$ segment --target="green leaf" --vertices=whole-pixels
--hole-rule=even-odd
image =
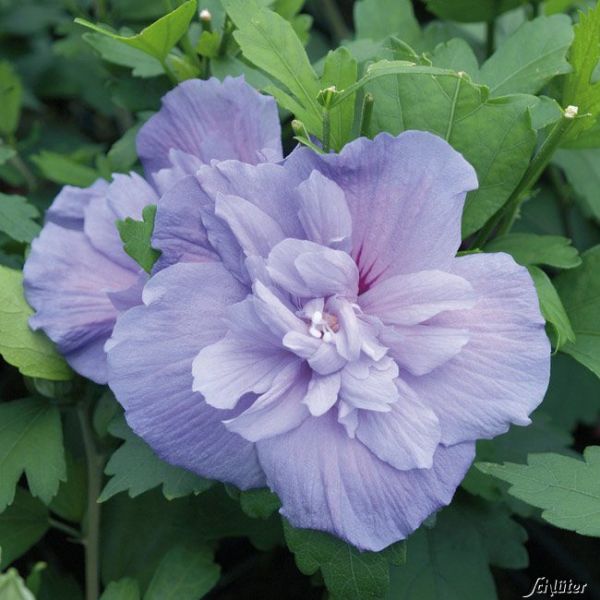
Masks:
[[[212,553],[208,548],[189,550],[181,546],[176,546],[167,553],[158,566],[143,600],[198,600],[206,595],[218,582],[220,575],[220,567],[214,562]]]
[[[123,36],[78,17],[75,22],[152,56],[161,61],[165,60],[170,51],[187,31],[196,10],[196,0],[189,0],[174,10],[153,23],[134,36]]]
[[[33,312],[26,302],[23,293],[23,277],[21,272],[0,265],[0,353],[6,362],[17,367],[22,374],[30,376],[54,380],[64,380],[72,377],[72,372],[63,359],[56,351],[48,338],[41,332],[34,332],[29,328],[28,319]]]
[[[323,75],[321,79],[321,88],[325,89],[334,85],[338,90],[342,90],[355,83],[358,77],[358,67],[357,62],[346,48],[341,47],[334,51],[330,51],[325,59]],[[351,138],[354,121],[356,99],[355,95],[352,95],[331,110],[330,117],[332,138],[336,141],[333,149],[339,151]]]
[[[543,411],[551,416],[553,422],[567,431],[571,430],[580,422],[590,426],[596,426],[600,413],[600,404],[598,400],[600,396],[600,380],[594,374],[567,354],[559,353],[552,357],[551,378],[549,387],[542,406]],[[500,461],[495,459],[483,458],[485,460]],[[539,448],[536,452],[547,451]]]
[[[11,159],[17,154],[15,150],[8,146],[4,145],[0,143],[0,166],[1,166]]]
[[[576,248],[571,245],[571,240],[561,236],[546,236],[524,233],[511,233],[494,239],[487,244],[485,248],[486,252],[505,252],[512,255],[516,262],[524,266],[535,265],[545,265],[562,269],[570,269],[580,266],[582,261]]]
[[[487,88],[472,83],[467,76],[459,77],[456,73],[432,70],[429,76],[427,67],[407,67],[404,74],[379,78],[369,84],[368,88],[375,98],[371,127],[371,135],[384,131],[397,135],[403,131],[413,129],[430,131],[444,138],[475,167],[479,180],[479,189],[468,194],[463,220],[463,236],[468,236],[478,229],[504,205],[527,169],[536,141],[536,135],[531,126],[528,108],[537,102],[534,96],[516,95],[490,99]]]
[[[31,569],[25,581],[27,587],[33,594],[38,595],[41,587],[42,581],[42,577],[44,572],[48,567],[47,563],[43,562],[37,562]]]
[[[20,242],[31,242],[42,228],[33,220],[39,217],[39,212],[35,207],[27,203],[27,199],[21,196],[13,195],[7,195],[0,193],[0,231],[6,234],[14,240]]]
[[[276,515],[267,520],[249,518],[241,511],[239,503],[228,496],[222,486],[215,486],[202,494],[168,501],[159,491],[153,490],[133,499],[121,494],[112,498],[103,505],[101,542],[102,546],[102,577],[105,582],[118,580],[124,577],[134,577],[143,590],[152,578],[167,548],[180,545],[193,550],[204,548],[208,542],[233,537],[248,537],[257,548],[267,550],[281,543],[281,519]]]
[[[439,600],[443,598],[449,600],[491,600],[496,598],[494,582],[489,569],[489,547],[476,526],[460,511],[454,506],[438,513],[435,525],[432,529],[423,526],[408,538],[406,564],[399,568],[392,570],[390,591],[386,600]]]
[[[467,42],[460,38],[455,38],[445,43],[439,44],[431,55],[431,59],[433,66],[457,72],[466,72],[473,80],[477,80],[479,73],[479,66],[477,58],[471,47]]]
[[[112,476],[104,488],[99,498],[99,502],[104,502],[119,492],[127,491],[130,497],[135,497],[157,486],[162,486],[163,495],[168,499],[176,498],[191,494],[198,494],[209,488],[212,482],[203,479],[184,469],[173,466],[159,459],[145,442],[131,431],[124,419],[117,419],[109,427],[110,433],[119,438],[123,439],[124,443],[113,453],[108,462],[105,469],[106,474]]]
[[[600,279],[597,275],[600,271],[600,246],[596,246],[582,255],[583,262],[581,266],[576,269],[561,273],[554,281],[559,294],[570,320],[577,340],[564,346],[563,351],[568,353],[591,370],[600,378]]]
[[[266,89],[273,84],[270,79],[260,71],[238,58],[228,55],[215,58],[210,61],[211,72],[214,76],[221,80],[228,76],[234,77],[243,75],[247,83],[259,90]]]
[[[142,212],[142,221],[137,221],[129,217],[123,220],[117,221],[117,227],[126,253],[138,263],[146,272],[150,273],[153,266],[160,256],[161,252],[151,247],[151,241],[156,213],[157,205],[147,205]]]
[[[354,20],[357,38],[369,38],[375,40],[381,40],[393,34],[410,45],[420,38],[420,27],[415,17],[411,0],[360,0],[354,4]]]
[[[69,454],[66,454],[66,481],[61,484],[56,495],[52,500],[49,505],[51,511],[66,520],[74,522],[81,523],[85,515],[87,498],[87,471],[85,462],[82,458],[78,460],[73,459]]]
[[[347,543],[323,532],[293,528],[284,520],[284,532],[287,545],[294,554],[297,566],[303,574],[312,575],[320,570],[331,597],[336,600],[372,600],[384,598],[389,586],[389,563],[399,565],[405,561],[405,546],[403,542],[394,545],[381,552],[361,552]]]
[[[538,99],[540,101],[530,108],[532,123],[533,128],[537,131],[541,130],[549,126],[554,124],[561,119],[563,115],[563,111],[558,103],[552,98],[545,96],[539,96]]]
[[[99,178],[99,173],[94,169],[88,166],[83,165],[69,157],[53,152],[47,151],[43,151],[39,154],[31,157],[32,162],[38,167],[44,176],[51,181],[61,184],[66,184],[81,187],[86,187],[90,185]]]
[[[518,462],[525,462],[528,454],[533,453],[545,452],[568,453],[573,441],[571,435],[560,427],[544,412],[536,411],[532,417],[532,423],[526,427],[512,425],[508,432],[491,440],[478,440],[477,445],[477,462],[501,462],[505,461]],[[463,481],[462,486],[469,492],[493,501],[503,499],[504,493],[504,487],[493,478],[472,467]],[[546,410],[546,400],[541,410]]]
[[[198,66],[191,61],[187,56],[180,56],[172,54],[166,58],[166,63],[176,77],[178,82],[184,81],[190,79],[198,78],[200,74],[200,70]]]
[[[41,574],[41,579],[39,591],[34,591],[37,600],[54,600],[58,599],[65,600],[85,600],[80,586],[73,574],[62,572],[51,565],[45,567]],[[29,577],[28,579],[28,588],[29,586]]]
[[[272,9],[279,14],[285,19],[290,20],[299,13],[303,6],[306,0],[275,0],[271,3],[272,5]]]
[[[477,465],[479,469],[511,484],[510,494],[532,505],[543,509],[542,518],[553,525],[582,534],[600,537],[600,446],[590,446],[584,452],[584,461],[556,454],[533,454],[529,456],[527,465],[508,463],[502,465],[490,463],[481,463]]]
[[[26,552],[43,537],[49,527],[47,508],[39,501],[31,496],[21,488],[17,488],[13,504],[0,514],[0,536],[2,551],[0,569],[3,569]]]
[[[39,590],[32,589],[29,584],[31,575],[27,578],[27,585],[33,592],[37,600],[56,600],[56,598],[74,600],[83,600],[83,594],[80,586],[74,575],[60,571],[51,565],[49,566],[43,563],[44,569],[39,572],[39,579],[41,579],[39,586]]]
[[[578,137],[582,131],[594,125],[600,114],[600,82],[595,79],[595,71],[600,59],[600,2],[595,7],[584,13],[580,13],[580,19],[574,29],[575,35],[569,57],[569,61],[573,68],[573,72],[567,77],[563,92],[563,106],[573,105],[578,106],[580,115],[590,114],[589,118],[579,119],[570,130],[565,140],[574,139]]]
[[[542,183],[538,189],[536,194],[525,201],[520,211],[520,217],[514,224],[513,231],[517,232],[532,233],[543,235],[558,235],[570,237],[580,252],[600,243],[600,231],[588,220],[584,216],[578,206],[574,204],[565,205],[564,199],[560,197],[558,190]]]
[[[61,481],[66,481],[66,466],[64,453],[60,415],[59,410],[44,400],[26,399],[0,404],[0,511],[4,510],[13,500],[17,483],[24,472],[26,474],[29,488],[33,496],[37,496],[47,505],[56,494]]]
[[[527,551],[524,545],[528,537],[525,529],[511,518],[511,514],[508,508],[499,503],[490,503],[464,494],[457,497],[452,510],[456,511],[468,525],[474,527],[477,531],[487,554],[489,564],[504,569],[521,569],[527,567],[529,562]]]
[[[289,22],[276,13],[263,7],[255,0],[223,0],[223,4],[238,29],[233,35],[240,46],[245,58],[286,87],[296,100],[294,113],[297,118],[303,121],[309,131],[320,138],[322,134],[322,110],[317,100],[320,89],[319,80],[311,65],[303,45]],[[333,138],[334,145],[338,145],[338,140]],[[278,102],[282,95],[276,95]]]
[[[0,64],[0,105],[2,108],[0,111],[0,135],[12,135],[16,130],[19,123],[23,90],[22,85],[19,78],[14,71],[10,63],[3,61]]]
[[[600,195],[598,191],[600,187],[600,148],[588,149],[560,150],[553,156],[553,162],[563,169],[567,179],[575,191],[576,198],[585,212],[593,216],[596,220],[600,220]]]
[[[537,267],[532,265],[527,268],[531,276],[534,281],[540,305],[540,309],[553,335],[551,337],[553,344],[557,350],[562,348],[565,344],[575,342],[575,334],[567,314],[559,296],[552,282],[546,273]]]
[[[428,9],[442,19],[451,21],[468,22],[472,22],[491,21],[501,14],[527,3],[527,0],[425,0]]]
[[[127,130],[123,136],[113,144],[111,148],[107,154],[112,170],[126,173],[130,171],[138,159],[136,147],[136,141],[137,135],[143,124],[143,120]]]
[[[113,420],[116,420],[122,414],[122,410],[119,404],[108,387],[97,401],[95,407],[92,419],[93,429],[100,438],[106,438],[109,434],[109,428],[112,424]]]
[[[196,47],[198,54],[210,58],[215,58],[219,56],[219,51],[221,40],[221,35],[216,31],[203,31]]]
[[[163,74],[164,70],[159,60],[145,52],[104,34],[96,33],[85,33],[82,37],[86,42],[98,52],[103,59],[114,64],[131,68],[133,76],[142,77],[154,77]]]
[[[10,569],[5,573],[0,575],[0,597],[3,600],[35,600],[34,596],[25,585],[23,580],[15,569]]]
[[[141,597],[138,583],[134,579],[128,578],[124,578],[118,581],[109,583],[99,600],[140,600]]]
[[[253,489],[240,492],[240,504],[243,511],[252,518],[257,518],[264,519],[268,518],[281,507],[281,503],[277,495],[272,492],[266,487],[261,489]]]
[[[549,15],[568,11],[573,5],[580,3],[579,0],[544,0],[544,12]]]
[[[540,17],[526,22],[514,32],[482,66],[480,74],[480,81],[489,86],[491,95],[498,96],[514,93],[536,94],[554,77],[572,71],[566,59],[567,52],[573,40],[573,30],[570,17],[563,15],[555,15],[550,17]]]

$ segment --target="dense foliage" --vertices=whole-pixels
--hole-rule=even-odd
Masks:
[[[587,584],[584,597],[600,597],[597,559],[600,516],[600,3],[574,0],[322,0],[0,0],[0,599],[194,600],[200,598],[464,599],[513,598],[528,594],[539,577]],[[137,131],[160,106],[161,97],[181,80],[244,75],[248,84],[277,99],[287,152],[300,143],[318,152],[338,151],[355,138],[415,129],[432,132],[445,139],[475,167],[480,187],[468,195],[462,223],[462,253],[506,252],[531,272],[553,349],[551,385],[529,428],[515,427],[497,438],[478,442],[476,459],[449,507],[432,516],[408,539],[379,552],[363,552],[323,532],[295,529],[278,514],[279,499],[267,489],[244,491],[201,478],[164,462],[130,430],[111,391],[74,373],[44,334],[28,328],[31,310],[23,295],[22,266],[54,197],[62,185],[86,187],[98,179],[141,169],[135,147]],[[149,273],[159,253],[150,246],[156,207],[148,206],[139,222],[129,218],[116,223],[127,254]]]

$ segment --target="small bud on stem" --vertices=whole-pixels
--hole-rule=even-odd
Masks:
[[[208,9],[204,9],[199,12],[199,17],[203,32],[204,31],[212,32],[212,15]]]

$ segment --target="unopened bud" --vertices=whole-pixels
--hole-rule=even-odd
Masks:
[[[199,16],[201,27],[204,32],[212,32],[212,15],[208,9],[204,9],[199,12]]]
[[[302,138],[307,137],[307,132],[305,127],[302,121],[295,119],[294,119],[291,124],[293,132],[296,137],[300,137]]]
[[[338,91],[335,85],[334,85],[320,91],[317,99],[320,104],[326,108],[329,108],[334,98],[338,93]]]
[[[576,106],[570,105],[565,109],[564,114],[565,118],[572,119],[576,118],[578,114],[579,108]]]

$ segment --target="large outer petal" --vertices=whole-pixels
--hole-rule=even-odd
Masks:
[[[260,461],[266,473],[268,485],[278,494],[282,502],[281,513],[296,527],[327,531],[346,540],[361,549],[378,551],[410,534],[432,513],[449,502],[474,457],[474,444],[463,444],[447,448],[440,446],[434,456],[432,469],[397,470],[377,458],[359,441],[348,437],[342,425],[336,422],[334,413],[331,411],[322,417],[308,419],[298,428],[281,436],[256,442]]]
[[[84,211],[90,202],[95,198],[104,196],[108,187],[108,182],[103,179],[98,179],[90,186],[86,188],[81,188],[68,185],[63,187],[49,208],[46,212],[46,220],[67,228],[81,230],[83,229],[84,215]]]
[[[137,150],[148,176],[162,169],[171,167],[170,151],[175,149],[199,159],[203,163],[208,164],[213,160],[234,159],[253,164],[266,161],[277,161],[282,159],[281,136],[277,107],[273,98],[261,95],[245,82],[243,78],[227,78],[222,83],[214,78],[207,81],[189,80],[182,83],[164,97],[161,110],[142,127],[137,137]]]
[[[441,138],[425,132],[409,131],[397,137],[382,133],[373,140],[361,138],[349,144],[338,154],[319,155],[306,148],[296,149],[286,161],[286,168],[306,179],[315,168],[339,185],[344,192],[352,218],[352,251],[361,271],[361,291],[380,278],[400,273],[411,273],[429,269],[444,269],[450,264],[458,249],[461,239],[461,216],[466,193],[478,186],[475,171],[465,159]]]
[[[457,356],[425,376],[415,377],[407,374],[402,376],[417,393],[421,401],[433,409],[438,416],[442,429],[442,443],[451,444],[482,438],[489,438],[507,431],[510,424],[527,425],[530,421],[528,415],[541,403],[548,385],[550,369],[550,345],[546,335],[534,285],[526,269],[518,265],[507,254],[481,254],[457,258],[451,271],[470,281],[480,299],[473,309],[443,313],[430,321],[436,326],[468,329],[469,341]]]
[[[254,446],[226,429],[221,421],[237,416],[238,412],[216,410],[206,404],[201,395],[192,391],[192,361],[202,348],[219,340],[226,333],[222,317],[226,306],[241,300],[248,291],[235,281],[219,263],[201,264],[189,263],[175,265],[155,275],[144,289],[144,305],[132,309],[119,318],[112,337],[107,344],[109,367],[109,384],[125,409],[128,423],[164,460],[193,471],[202,476],[232,483],[242,488],[264,486],[264,479],[256,458]]]
[[[56,344],[76,371],[99,383],[106,383],[106,361],[102,347],[111,332],[118,313],[107,292],[115,292],[126,289],[135,284],[138,278],[137,274],[116,264],[94,248],[82,232],[61,227],[52,223],[47,223],[38,238],[33,242],[31,251],[24,268],[24,283],[27,300],[37,312],[29,319],[33,329],[43,329]]]

